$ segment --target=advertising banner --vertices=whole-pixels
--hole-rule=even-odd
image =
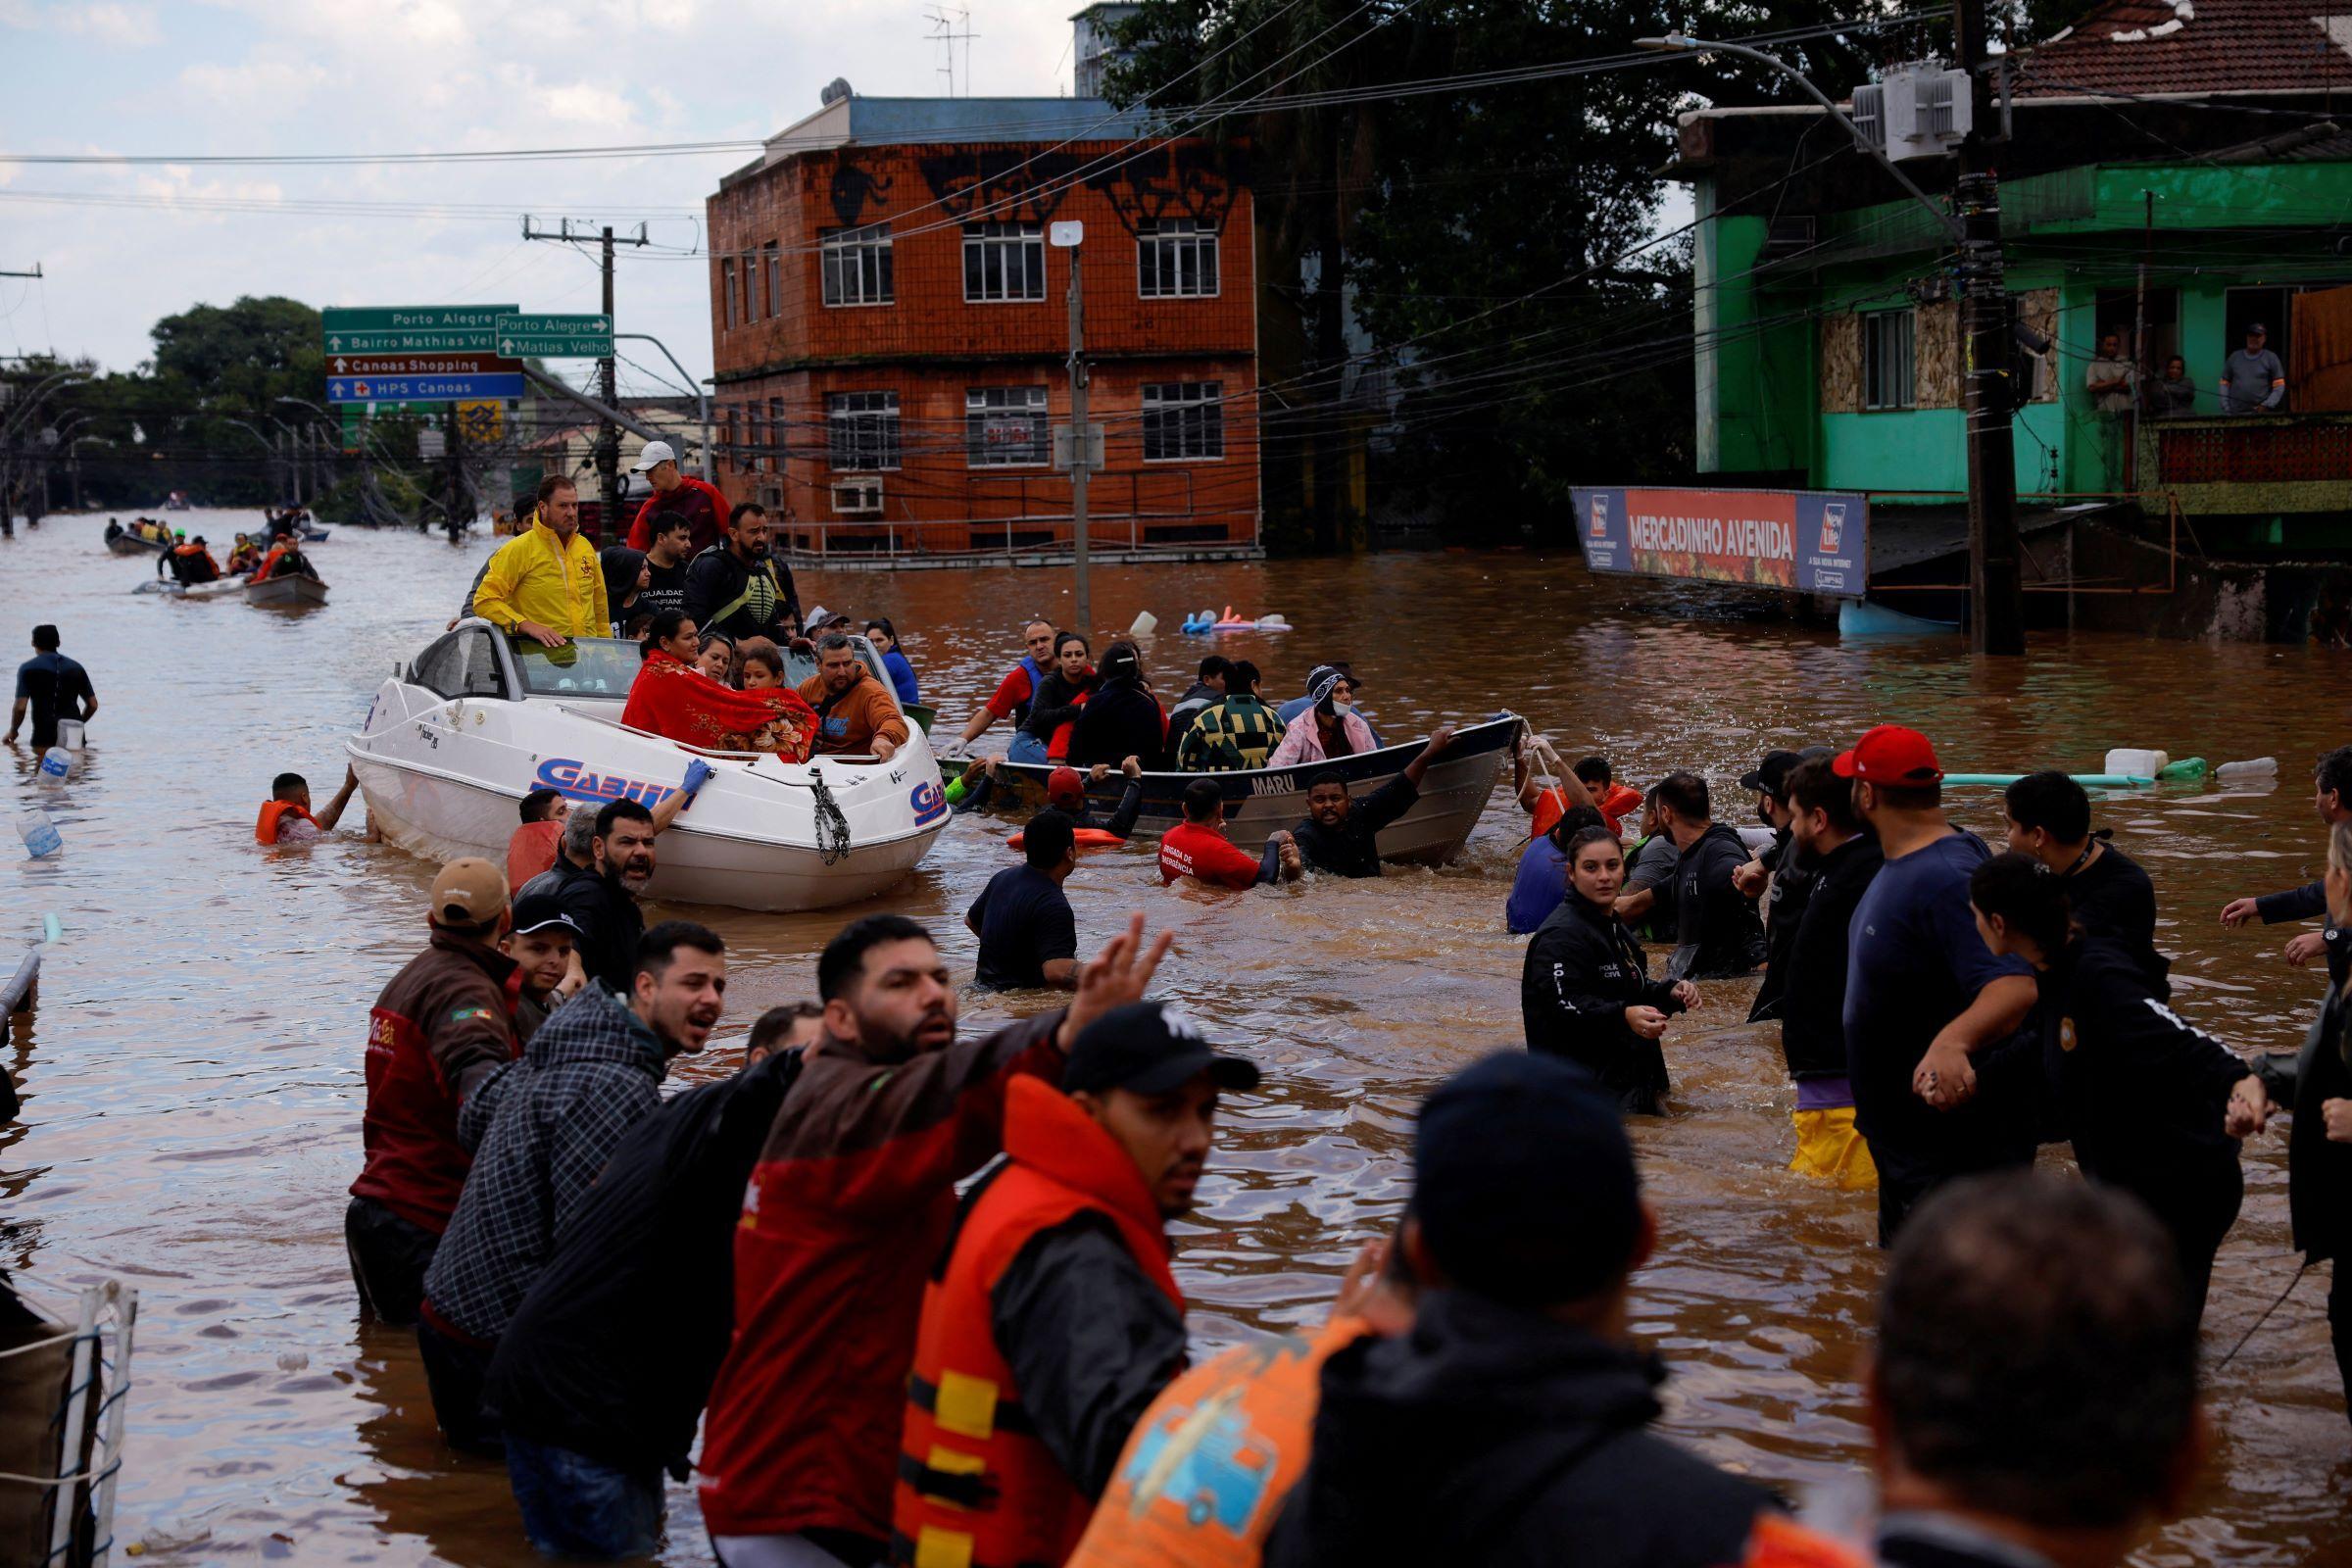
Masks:
[[[1858,493],[1613,488],[1573,490],[1577,536],[1589,567],[1595,571],[1740,584],[1853,598],[1863,597],[1868,577],[1868,513],[1866,497]]]

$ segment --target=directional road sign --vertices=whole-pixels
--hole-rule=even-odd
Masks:
[[[369,377],[459,374],[521,374],[521,361],[483,354],[440,355],[329,355],[325,367],[330,375]]]
[[[533,356],[563,358],[601,358],[613,354],[612,318],[602,315],[507,314],[497,318],[495,352],[508,356]]]
[[[494,353],[495,320],[517,312],[514,305],[363,308],[330,308],[322,311],[322,335],[329,357],[338,354]]]
[[[523,394],[523,378],[518,374],[486,374],[478,375],[421,375],[385,377],[330,376],[327,383],[328,403],[440,402],[520,398]]]

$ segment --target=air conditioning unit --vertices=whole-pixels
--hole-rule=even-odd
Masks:
[[[838,515],[879,515],[883,510],[883,481],[877,477],[835,482],[830,487],[831,510]]]

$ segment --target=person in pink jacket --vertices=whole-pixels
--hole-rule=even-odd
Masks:
[[[1281,767],[1340,758],[1379,749],[1369,725],[1352,710],[1353,687],[1346,673],[1332,670],[1310,691],[1311,704],[1289,723],[1283,739],[1267,760],[1268,767]]]

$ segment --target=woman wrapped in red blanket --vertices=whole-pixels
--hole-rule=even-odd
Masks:
[[[656,645],[632,684],[621,722],[673,740],[715,751],[771,752],[787,763],[808,761],[819,725],[811,708],[790,686],[743,692],[714,682],[685,661]]]

